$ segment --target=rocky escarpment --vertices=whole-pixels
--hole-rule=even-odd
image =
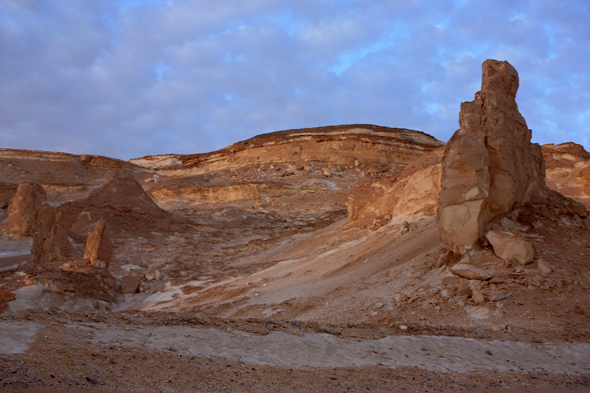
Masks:
[[[482,90],[475,94],[475,101],[462,103],[459,118],[460,128],[447,144],[442,164],[441,191],[439,199],[438,218],[441,240],[454,251],[463,252],[478,243],[488,229],[493,220],[510,212],[521,205],[535,201],[547,201],[551,198],[572,206],[571,201],[565,201],[564,197],[555,194],[545,185],[545,162],[539,145],[530,142],[531,133],[519,111],[515,99],[519,81],[517,71],[506,61],[486,60],[482,66]],[[574,206],[582,215],[584,210]]]
[[[240,201],[256,205],[279,206],[292,204],[299,195],[308,201],[317,199],[316,194],[321,192],[332,205],[335,201],[344,209],[344,199],[353,185],[360,180],[396,174],[413,160],[444,144],[422,132],[369,125],[346,125],[282,131],[258,136],[212,153],[192,155],[170,155],[146,157],[130,161],[156,170],[158,175],[153,185],[148,186],[150,194],[162,206],[168,208]]]
[[[10,192],[10,185],[15,186],[23,182],[29,182],[42,185],[48,194],[49,199],[66,200],[87,196],[89,191],[104,184],[113,178],[127,177],[139,180],[153,177],[153,171],[126,161],[95,155],[77,155],[64,153],[22,150],[0,149],[0,177],[3,183],[0,189],[0,206],[2,205],[3,189],[6,189],[6,193]]]
[[[590,211],[590,153],[585,150],[582,146],[575,143],[570,142],[557,145],[551,144],[542,145],[542,149],[546,164],[546,180],[547,184],[550,188],[563,194],[585,205],[586,209]]]
[[[389,165],[397,163],[405,165],[421,154],[442,145],[440,141],[422,132],[403,129],[358,124],[289,130],[260,135],[244,141],[236,143],[215,152],[191,155],[173,155],[151,156],[130,160],[132,163],[146,167],[160,169],[160,175],[173,176],[179,172],[185,175],[190,167],[192,175],[205,173],[214,170],[230,170],[250,165],[273,164],[298,164],[312,162],[321,162],[325,164],[352,165],[355,161],[385,164]]]
[[[361,182],[354,186],[347,198],[347,204],[349,219],[353,221],[372,218],[375,223],[380,225],[390,221],[404,220],[413,221],[423,217],[431,217],[436,215],[440,186],[441,164],[444,148],[438,148],[422,156],[410,164],[397,175]]]

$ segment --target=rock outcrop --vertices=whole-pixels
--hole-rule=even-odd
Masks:
[[[21,183],[12,197],[10,201],[7,220],[4,228],[4,232],[23,236],[33,236],[32,229],[34,225],[36,215],[38,210],[46,200],[46,192],[40,185],[32,183]]]
[[[8,207],[10,203],[10,201],[16,192],[17,186],[17,185],[9,183],[4,183],[0,182],[0,208],[4,209]]]
[[[444,149],[438,148],[422,156],[410,164],[396,176],[380,178],[356,184],[349,194],[346,202],[350,221],[356,221],[368,218],[387,217],[391,220],[416,220],[423,217],[436,215],[440,188],[441,162]]]
[[[398,128],[393,128],[364,124],[346,125],[288,130],[259,135],[245,141],[238,142],[216,152],[190,155],[173,155],[151,156],[130,160],[132,163],[152,169],[158,169],[161,175],[174,177],[178,174],[189,175],[196,175],[217,170],[230,170],[250,165],[273,164],[285,164],[315,162],[349,165],[355,161],[377,163],[396,163],[407,164],[423,153],[443,145],[443,143],[422,132]]]
[[[110,232],[107,224],[104,219],[100,219],[96,224],[94,231],[89,234],[86,244],[86,248],[83,259],[89,261],[90,265],[99,268],[107,268],[110,264],[113,252],[113,245],[110,236]]]
[[[460,128],[448,142],[442,163],[441,190],[439,199],[438,218],[441,240],[454,251],[463,252],[478,243],[488,229],[489,222],[511,211],[517,206],[533,199],[546,197],[549,191],[545,184],[545,167],[540,145],[530,143],[531,133],[519,111],[515,99],[519,81],[517,71],[506,61],[487,60],[483,63],[482,87],[480,92],[476,93],[474,101],[462,103],[459,118]]]
[[[117,234],[123,231],[131,233],[172,232],[186,230],[186,224],[176,218],[170,213],[157,206],[136,180],[125,178],[113,179],[103,186],[95,190],[85,199],[69,202],[60,206],[59,210],[63,215],[64,224],[76,233],[83,234],[88,234],[93,231],[97,221],[103,219],[109,226],[111,232]]]
[[[551,189],[556,191],[583,204],[588,211],[590,211],[590,153],[585,150],[582,146],[575,143],[570,142],[557,145],[551,144],[542,145],[542,149],[546,164],[546,180],[547,184]]]
[[[33,234],[33,243],[30,260],[32,266],[38,266],[55,267],[61,263],[74,260],[80,257],[79,252],[74,248],[70,242],[70,232],[64,225],[63,215],[57,208],[44,204],[38,209],[35,219],[35,222],[32,230]]]

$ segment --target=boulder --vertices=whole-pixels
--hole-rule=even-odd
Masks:
[[[517,262],[523,265],[530,263],[533,259],[535,255],[535,251],[533,245],[529,242],[523,239],[517,235],[509,231],[491,230],[485,235],[491,245],[495,254],[499,257],[507,261],[513,262]]]
[[[107,224],[105,220],[101,218],[96,224],[94,231],[90,233],[87,239],[85,252],[83,258],[89,261],[92,266],[99,268],[107,268],[110,264],[113,252],[113,245],[110,236],[110,232]]]
[[[460,127],[447,144],[442,163],[441,187],[438,210],[439,233],[442,241],[453,250],[462,253],[477,244],[486,232],[490,221],[511,211],[521,203],[525,203],[538,194],[546,193],[544,159],[539,145],[530,143],[531,133],[519,111],[515,99],[519,81],[517,71],[507,61],[486,60],[482,66],[482,90],[475,94],[475,101],[462,103],[459,118]]]
[[[51,264],[62,263],[68,260],[74,260],[79,256],[77,251],[71,244],[69,240],[71,231],[64,227],[62,214],[57,208],[44,204],[38,209],[32,231],[34,235],[30,261],[33,266],[39,266]]]
[[[33,236],[32,230],[37,212],[40,207],[46,200],[46,193],[42,186],[32,183],[21,183],[12,197],[10,201],[7,220],[4,229],[5,233],[10,233],[23,236]]]
[[[121,277],[120,282],[121,280],[121,285],[120,289],[123,294],[132,294],[137,292],[140,284],[140,280],[138,276],[136,275],[125,275]]]

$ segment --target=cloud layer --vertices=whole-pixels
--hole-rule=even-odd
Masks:
[[[517,103],[533,134],[533,140],[540,143],[575,141],[590,149],[590,23],[590,4],[584,0],[563,2],[494,0],[389,1],[371,2],[350,0],[152,1],[3,0],[0,9],[0,147],[98,154],[125,159],[154,154],[207,152],[262,133],[285,129],[351,123],[365,123],[422,130],[446,142],[456,129],[460,102],[470,100],[481,85],[481,63],[488,58],[509,61],[519,72],[521,80]]]

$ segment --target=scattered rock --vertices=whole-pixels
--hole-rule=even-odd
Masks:
[[[482,280],[480,281],[491,279],[492,275],[484,270],[473,265],[469,264],[470,258],[466,256],[455,265],[449,268],[449,271],[455,275],[464,278],[472,280]]]
[[[11,198],[8,211],[8,216],[4,228],[5,233],[9,233],[24,236],[33,236],[32,232],[36,215],[38,210],[46,200],[47,196],[45,190],[40,185],[32,183],[20,183],[15,193]]]
[[[506,291],[502,290],[500,291],[494,292],[490,294],[489,293],[488,300],[491,302],[496,302],[501,301],[507,298],[507,294]]]
[[[490,313],[488,309],[484,306],[479,306],[469,310],[468,313],[472,318],[481,319],[487,319],[490,317]]]
[[[539,271],[545,274],[550,274],[551,272],[552,274],[553,268],[548,265],[543,259],[539,258],[537,262],[537,267]]]
[[[323,172],[324,176],[329,177],[333,176],[332,175],[330,171],[328,170],[323,170]]]
[[[472,289],[471,289],[469,281],[465,281],[458,289],[456,293],[458,297],[459,296],[465,296],[470,297],[472,294]]]
[[[126,275],[122,277],[121,276],[120,282],[121,280],[121,292],[124,294],[132,294],[137,292],[139,287],[140,281],[138,276],[134,275]]]
[[[473,289],[472,288],[472,293],[471,297],[473,302],[477,305],[482,304],[485,302],[485,299],[483,295],[479,290]]]
[[[535,255],[535,251],[533,245],[512,232],[507,231],[491,230],[486,235],[486,237],[492,246],[494,253],[499,257],[507,261],[511,262],[515,261],[523,265],[530,263],[533,259]]]
[[[442,278],[442,285],[445,286],[451,286],[458,287],[466,281],[461,277],[453,276],[447,276]]]

